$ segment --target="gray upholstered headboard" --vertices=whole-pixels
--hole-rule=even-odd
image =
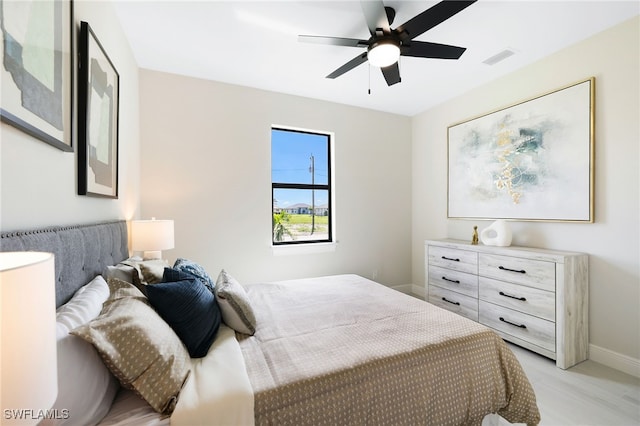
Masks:
[[[78,289],[90,281],[97,275],[102,274],[107,265],[114,265],[128,257],[128,241],[126,220],[114,221],[72,226],[52,227],[25,231],[3,232],[0,236],[0,251],[42,251],[55,253],[56,289],[56,307],[66,303],[74,293]]]

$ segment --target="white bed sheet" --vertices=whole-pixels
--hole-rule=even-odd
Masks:
[[[196,359],[192,359],[191,374],[181,393],[176,408],[171,417],[171,424],[176,426],[219,425],[243,425],[250,426],[254,425],[254,397],[242,353],[238,342],[235,336],[235,331],[223,324],[220,328],[216,338],[206,357]]]
[[[159,426],[174,425],[178,426],[217,425],[254,425],[254,396],[238,341],[233,330],[222,324],[215,340],[206,357],[191,360],[191,373],[181,393],[176,407],[171,417],[167,418],[154,411],[147,403],[131,391],[122,389],[117,396],[111,410],[99,425],[118,426],[132,425],[149,426]]]
[[[131,390],[121,388],[116,397],[110,410],[105,418],[100,422],[100,426],[126,426],[130,425],[149,426],[165,426],[170,425],[170,419],[158,413],[145,401]]]

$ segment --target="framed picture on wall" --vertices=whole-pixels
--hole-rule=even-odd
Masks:
[[[448,218],[505,219],[538,221],[593,222],[594,190],[594,111],[595,77],[585,80],[534,98],[448,127]]]
[[[0,26],[2,37],[0,44],[1,72],[1,95],[0,120],[38,139],[64,151],[73,151],[72,141],[73,93],[73,56],[74,46],[73,3],[69,0],[22,0],[20,1],[0,1]]]
[[[118,130],[119,96],[119,74],[87,22],[81,22],[81,28],[79,42],[78,111],[78,194],[114,198],[118,198]]]

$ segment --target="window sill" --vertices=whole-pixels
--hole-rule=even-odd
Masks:
[[[335,241],[330,243],[315,243],[303,244],[281,245],[272,245],[272,252],[274,256],[293,255],[298,255],[322,253],[335,252],[337,244]]]

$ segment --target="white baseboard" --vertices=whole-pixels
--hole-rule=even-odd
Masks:
[[[423,299],[425,299],[426,295],[426,291],[424,286],[423,285],[421,286],[413,284],[411,284],[411,289],[412,293],[419,296]]]
[[[631,375],[640,378],[640,360],[591,344],[589,346],[589,359],[591,360]]]
[[[405,285],[400,285],[392,286],[393,289],[401,292],[407,294],[411,294],[412,292],[412,285],[410,284],[403,284]]]
[[[415,296],[424,299],[426,294],[425,290],[423,286],[419,286],[412,284],[406,284],[400,285],[390,287],[403,293]]]

